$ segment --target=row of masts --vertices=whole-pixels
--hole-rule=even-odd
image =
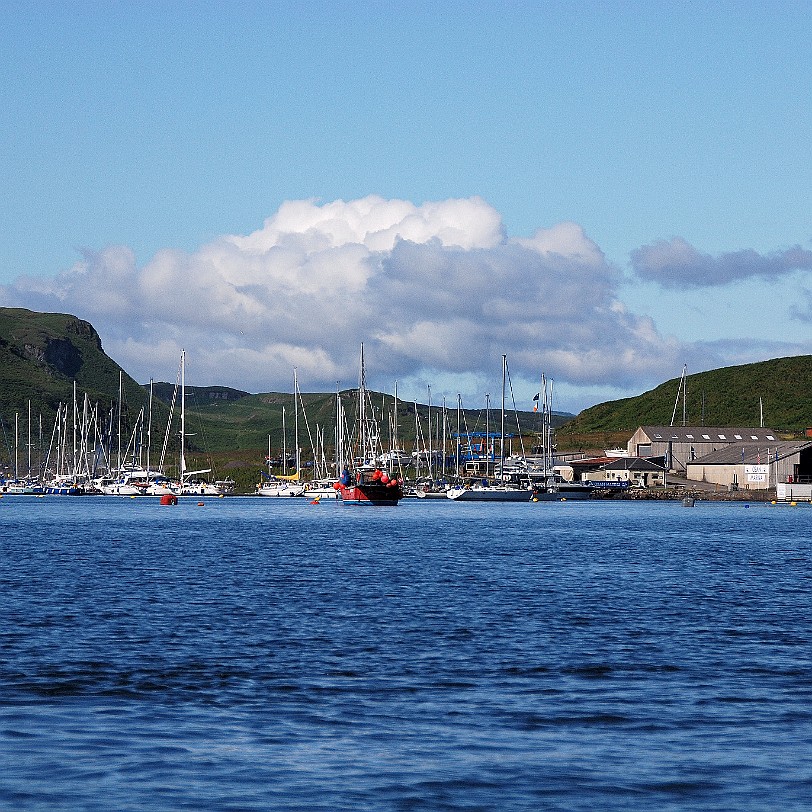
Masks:
[[[123,372],[120,371],[118,400],[115,409],[111,408],[106,421],[101,420],[99,404],[91,405],[88,394],[84,394],[80,409],[76,381],[73,382],[73,406],[60,402],[57,407],[50,443],[43,460],[42,415],[39,415],[39,460],[35,470],[33,456],[35,445],[32,440],[32,405],[28,400],[27,472],[25,479],[43,481],[55,478],[91,479],[103,474],[111,474],[135,467],[151,470],[153,399],[153,381],[150,380],[148,416],[142,406],[135,419],[132,432],[126,445],[122,443],[124,426],[123,403]],[[158,470],[163,469],[170,444],[172,420],[175,403],[180,398],[179,473],[181,481],[187,472],[185,456],[186,420],[185,397],[185,352],[182,352],[178,380],[173,398]],[[14,480],[21,480],[19,453],[20,443],[19,412],[15,412],[14,453]],[[111,441],[115,436],[115,449]]]
[[[380,428],[383,414],[387,413],[386,395],[379,409],[375,407],[366,386],[366,376],[362,346],[355,419],[350,425],[355,428],[348,430],[345,411],[339,385],[336,390],[334,459],[331,465],[336,476],[346,467],[373,466],[388,462],[390,467],[401,468],[406,454],[400,447],[398,418],[399,404],[397,380],[394,386],[394,394],[388,414],[388,453],[385,448]],[[471,439],[480,432],[470,432],[462,405],[462,395],[457,393],[456,414],[456,432],[451,431],[451,412],[443,396],[442,406],[435,409],[430,384],[427,388],[428,401],[425,431],[419,412],[418,403],[414,402],[415,427],[415,451],[408,464],[415,467],[415,477],[444,478],[450,473],[458,474],[466,461],[472,458],[474,445]],[[499,433],[491,432],[490,420],[491,406],[489,392],[485,396],[485,437],[479,448],[478,460],[484,462],[484,475],[504,470],[507,455],[512,455],[512,434],[506,435],[507,393],[512,391],[506,357],[503,356]],[[313,459],[314,479],[326,478],[330,473],[327,458],[324,429],[316,424],[314,442],[299,386],[297,372],[294,368],[293,390],[294,422],[293,463],[295,467],[294,479],[302,475],[302,448],[299,441],[300,412],[306,425]],[[542,425],[540,449],[545,470],[553,470],[553,444],[551,419],[552,383],[543,375],[541,390],[534,400],[540,400]],[[289,458],[286,410],[282,408],[282,476],[287,475]],[[526,455],[520,427],[517,419],[517,433],[521,447],[521,457]],[[269,435],[267,457],[271,474],[272,456],[272,439]],[[449,454],[448,442],[454,441],[454,454]],[[420,473],[425,463],[425,474]]]
[[[135,419],[130,439],[123,445],[123,375],[120,371],[114,432],[112,409],[104,426],[97,404],[92,408],[86,393],[80,410],[75,381],[71,420],[68,405],[59,404],[49,450],[44,462],[40,459],[38,478],[70,476],[96,477],[101,469],[108,473],[136,467],[152,470],[153,383],[150,379],[148,409],[142,407]],[[414,403],[416,450],[414,460],[418,475],[425,460],[427,477],[446,476],[449,461],[448,440],[455,439],[454,470],[459,473],[465,456],[470,459],[473,453],[472,435],[463,412],[461,394],[457,395],[456,433],[452,434],[445,396],[434,421],[431,386],[428,385],[428,430],[424,432],[417,402]],[[336,393],[334,468],[337,474],[344,466],[355,464],[375,464],[384,454],[378,416],[367,391],[362,347],[357,409],[357,436],[348,436],[344,409],[339,389]],[[294,402],[295,470],[300,475],[302,467],[299,439],[300,410],[313,454],[314,474],[320,478],[328,476],[327,447],[324,428],[315,425],[315,438],[308,421],[297,373],[294,368]],[[182,352],[175,392],[171,404],[158,470],[163,469],[168,451],[176,401],[180,399],[180,430],[179,477],[182,481],[187,472],[185,455],[186,421],[185,396],[185,352]],[[498,460],[500,470],[504,469],[506,454],[506,400],[509,378],[506,356],[503,356]],[[496,466],[495,438],[490,431],[490,393],[485,395],[485,433],[484,454],[486,475]],[[549,419],[552,389],[542,375],[544,429],[542,443],[545,461],[552,450],[552,437]],[[400,453],[398,417],[398,385],[395,381],[393,407],[389,416],[389,450]],[[19,480],[19,412],[15,414],[14,477]],[[31,434],[31,405],[28,401],[28,478],[34,477]],[[286,413],[282,408],[283,467],[287,467]],[[116,438],[114,466],[111,444],[112,436]],[[41,452],[42,420],[40,415],[39,430]],[[269,436],[268,455],[270,465],[271,444]]]

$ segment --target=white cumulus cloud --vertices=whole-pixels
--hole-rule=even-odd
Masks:
[[[371,382],[390,388],[393,380],[460,380],[472,374],[492,383],[497,378],[501,354],[507,354],[514,379],[537,380],[541,372],[576,386],[628,385],[659,380],[681,365],[678,343],[660,336],[651,320],[631,313],[616,298],[617,273],[594,242],[573,222],[540,229],[530,238],[507,237],[499,213],[480,198],[416,203],[372,197],[320,204],[309,200],[285,202],[256,232],[246,235],[225,235],[190,253],[166,248],[140,267],[126,246],[86,252],[75,266],[50,279],[20,278],[0,291],[3,304],[73,313],[95,324],[107,352],[140,381],[173,376],[180,348],[186,348],[193,384],[224,384],[253,391],[289,389],[294,365],[304,389],[325,390],[356,383],[359,344],[365,341]]]

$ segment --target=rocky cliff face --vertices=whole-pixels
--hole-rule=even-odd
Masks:
[[[82,353],[69,339],[49,339],[43,352],[43,359],[45,363],[68,377],[75,377],[82,365]]]
[[[14,335],[0,338],[0,343],[20,358],[35,363],[49,377],[58,373],[70,378],[75,377],[81,368],[84,360],[82,346],[86,348],[88,342],[101,352],[102,346],[99,335],[89,322],[73,317],[65,324],[63,335],[55,335],[46,329],[39,329],[33,333],[28,333],[25,339],[16,341]]]
[[[104,353],[99,336],[92,324],[71,314],[40,313],[21,308],[0,308],[0,421],[4,410],[12,413],[28,406],[29,400],[36,411],[42,413],[48,422],[60,403],[71,402],[75,386],[94,402],[107,403],[118,399],[122,382],[126,400],[137,410],[145,396],[138,383],[125,374],[121,377],[122,369]]]
[[[87,321],[76,318],[68,322],[66,326],[66,332],[76,335],[84,339],[93,341],[100,352],[102,349],[102,345],[100,337],[93,326]]]

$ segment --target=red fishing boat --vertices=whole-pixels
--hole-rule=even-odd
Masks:
[[[379,436],[366,390],[363,344],[362,343],[357,411],[357,432],[352,464],[344,464],[340,477],[335,486],[344,502],[378,506],[395,506],[403,496],[402,482],[397,475],[378,463],[382,456],[378,441]]]

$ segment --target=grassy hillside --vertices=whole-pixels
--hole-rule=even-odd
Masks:
[[[92,401],[107,400],[117,396],[121,368],[103,352],[100,339],[92,325],[73,316],[64,314],[44,314],[16,308],[0,308],[0,408],[6,411],[10,408],[22,408],[30,398],[34,410],[55,411],[57,403],[71,401],[74,380],[80,392],[87,392]],[[123,377],[125,399],[140,407],[144,400],[143,389],[125,373]]]
[[[281,447],[283,412],[284,408],[288,442],[292,443],[295,413],[292,393],[273,393],[250,395],[227,401],[210,399],[204,387],[191,397],[187,397],[187,421],[190,426],[197,425],[206,439],[205,446],[214,451],[254,448],[267,449],[269,435],[273,450]],[[335,434],[335,394],[303,393],[299,413],[300,442],[309,448],[308,425],[315,441],[317,427],[321,427],[327,444],[332,445]],[[414,445],[417,428],[414,403],[398,401],[397,420],[397,443],[410,449]],[[390,418],[394,407],[393,396],[373,392],[371,397],[384,444],[389,445],[391,438]],[[462,410],[462,431],[485,431],[485,410]],[[541,430],[539,415],[531,412],[519,412],[519,420],[522,430],[530,435]],[[356,391],[347,390],[341,393],[343,411],[351,423],[355,415]],[[428,406],[416,404],[422,433],[428,432]],[[456,409],[449,409],[446,418],[449,431],[456,431]],[[498,430],[499,413],[491,410],[489,427],[491,431]],[[433,406],[431,413],[435,435],[442,410]],[[516,433],[516,418],[511,414],[506,420],[506,431]],[[567,417],[554,416],[554,424],[563,424]]]
[[[16,308],[0,308],[0,427],[6,452],[13,441],[15,414],[24,437],[28,432],[27,422],[29,403],[32,417],[32,434],[42,432],[46,437],[50,437],[58,404],[73,404],[74,381],[81,410],[85,393],[92,407],[98,406],[99,415],[106,415],[118,403],[119,377],[121,373],[123,390],[122,424],[128,428],[146,401],[142,387],[103,352],[99,336],[89,323],[67,314],[44,314]]]
[[[763,405],[764,425],[789,433],[799,432],[812,424],[812,356],[797,356],[744,365],[728,367],[687,376],[686,424],[694,425],[739,426],[758,426],[760,418],[759,398]],[[631,432],[641,425],[670,424],[681,379],[674,378],[639,396],[603,403],[585,410],[559,430],[558,435],[563,442],[569,436],[594,433]],[[683,403],[681,395],[674,422],[682,425]]]
[[[98,334],[90,324],[69,314],[45,314],[17,308],[0,308],[0,463],[7,462],[13,449],[15,413],[19,422],[20,437],[26,437],[29,400],[35,434],[42,425],[42,444],[47,445],[58,403],[72,404],[74,381],[81,401],[85,394],[102,416],[118,408],[119,374],[123,381],[122,433],[129,434],[139,411],[148,405],[148,388],[138,384],[104,353]],[[798,356],[692,374],[687,377],[686,422],[710,425],[758,425],[761,397],[765,424],[785,433],[798,432],[812,424],[812,356]],[[293,445],[293,399],[290,393],[251,394],[224,386],[187,388],[187,448],[198,457],[193,464],[205,468],[205,454],[227,466],[257,468],[267,450],[269,437],[274,455],[281,449],[283,407],[286,413],[288,444]],[[670,424],[680,380],[674,378],[639,396],[595,405],[565,424],[557,433],[560,447],[609,447],[624,441],[639,424]],[[314,442],[318,425],[329,448],[334,440],[335,394],[307,393],[302,397]],[[154,384],[153,423],[153,455],[161,452],[174,384]],[[416,422],[414,403],[398,402],[398,443],[409,449],[415,448]],[[376,393],[373,398],[385,444],[390,438],[389,422],[393,404],[392,397]],[[463,426],[472,431],[485,430],[484,410],[465,410]],[[541,429],[538,415],[523,411],[519,416],[523,431],[531,435]],[[354,392],[341,393],[348,420],[354,415]],[[305,418],[300,415],[300,445],[310,448]],[[427,406],[417,405],[422,433],[427,431]],[[174,452],[178,446],[177,428],[171,429],[168,447]],[[448,410],[449,430],[456,428],[456,409]],[[490,427],[496,429],[499,414],[492,410]],[[682,399],[677,408],[676,422],[682,423]],[[508,429],[515,432],[515,417],[509,417]],[[435,421],[440,409],[432,409]]]

